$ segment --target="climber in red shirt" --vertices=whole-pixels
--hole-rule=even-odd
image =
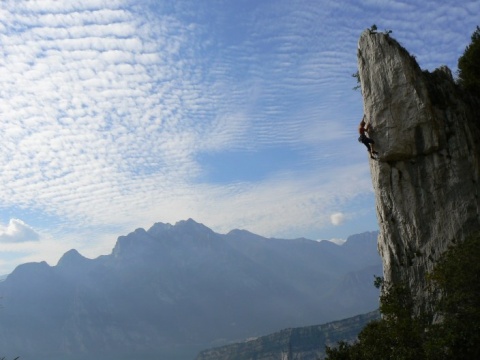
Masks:
[[[364,115],[358,129],[360,136],[358,139],[358,141],[364,144],[367,148],[371,158],[376,159],[375,155],[379,155],[377,154],[379,153],[374,150],[374,144],[375,142],[364,133],[368,132],[370,128],[370,124],[366,125],[365,121],[365,117]]]

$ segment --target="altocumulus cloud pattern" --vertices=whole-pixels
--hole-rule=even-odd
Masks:
[[[392,29],[394,36],[429,70],[446,63],[453,69],[477,23],[480,6],[477,0],[453,1],[340,1],[266,0],[256,2],[92,0],[4,0],[0,6],[0,272],[24,261],[55,261],[73,246],[88,257],[110,252],[116,237],[139,227],[150,227],[154,221],[173,222],[191,217],[219,232],[241,227],[265,236],[285,237],[340,238],[377,227],[366,154],[356,143],[356,126],[362,114],[361,93],[352,91],[355,81],[357,40],[361,32],[375,21],[380,29]]]
[[[202,134],[211,125],[206,123],[204,128],[189,124],[184,112],[199,110],[199,89],[196,83],[194,65],[189,64],[188,31],[172,18],[164,17],[151,26],[135,17],[134,9],[125,10],[125,1],[89,1],[75,2],[53,1],[5,1],[0,11],[1,43],[3,54],[0,58],[0,130],[2,137],[0,159],[2,164],[0,197],[3,204],[37,208],[72,219],[84,218],[85,223],[93,221],[101,223],[108,209],[121,208],[123,203],[135,202],[138,192],[149,193],[170,185],[166,175],[173,171],[184,177],[194,176],[196,165],[188,159],[191,142],[201,143]]]

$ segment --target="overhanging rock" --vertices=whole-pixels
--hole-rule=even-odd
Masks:
[[[430,272],[441,254],[453,243],[461,241],[472,232],[480,230],[480,136],[479,101],[465,95],[456,85],[448,68],[443,67],[431,73],[421,70],[414,58],[396,41],[387,34],[366,31],[361,34],[358,46],[358,64],[366,118],[373,128],[369,135],[375,140],[375,148],[380,154],[379,161],[369,161],[376,200],[376,208],[380,231],[378,246],[383,260],[385,281],[403,281],[410,284],[421,305],[427,297],[425,275]]]

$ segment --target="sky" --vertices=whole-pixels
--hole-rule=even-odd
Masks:
[[[234,0],[1,0],[0,13],[0,274],[11,272],[20,263],[45,260],[53,267],[64,252],[74,248],[90,259],[111,252],[117,237],[158,222],[171,223],[191,218],[222,234],[234,229],[245,229],[265,237],[325,239],[340,242],[350,235],[378,229],[367,151],[357,140],[357,126],[363,114],[363,100],[352,75],[357,71],[357,44],[362,31],[376,24],[380,31],[388,30],[417,60],[422,69],[431,70],[446,64],[455,74],[458,61],[479,21],[480,4],[478,0],[405,1],[377,0]]]

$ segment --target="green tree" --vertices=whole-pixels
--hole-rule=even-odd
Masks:
[[[438,299],[435,304],[435,311],[441,321],[431,326],[431,332],[436,335],[431,338],[428,345],[439,359],[480,359],[480,246],[480,232],[469,237],[461,244],[451,247],[437,263],[433,271],[428,277],[433,289],[437,289]]]
[[[480,28],[478,25],[471,37],[471,43],[466,48],[463,55],[458,59],[458,78],[460,85],[464,87],[468,91],[480,96]]]
[[[383,288],[380,300],[380,310],[383,319],[369,323],[360,333],[357,342],[350,344],[343,342],[334,348],[326,347],[327,360],[356,360],[383,359],[408,360],[412,359],[444,360],[459,360],[480,359],[480,267],[480,233],[477,233],[446,251],[436,264],[428,279],[432,293],[432,304],[429,304],[436,319],[434,323],[431,314],[414,312],[415,300],[406,284],[387,284],[380,278],[376,278],[375,285]]]
[[[353,360],[376,359],[391,359],[416,360],[425,358],[423,344],[426,332],[426,317],[414,315],[414,300],[409,288],[404,283],[394,286],[376,278],[376,286],[382,288],[382,294],[380,298],[380,310],[383,319],[369,323],[359,334],[358,341],[353,344],[342,343],[335,348],[326,347],[327,360]]]

